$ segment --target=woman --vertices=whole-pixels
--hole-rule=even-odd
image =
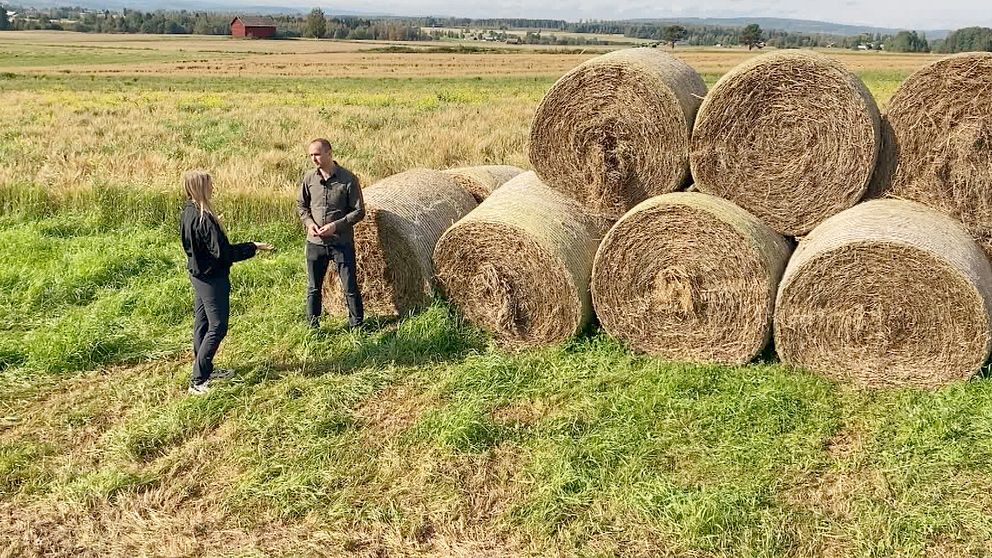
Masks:
[[[205,394],[209,389],[211,380],[229,378],[234,371],[213,368],[213,358],[228,329],[230,286],[229,273],[232,263],[253,257],[258,250],[270,251],[274,249],[271,244],[252,242],[231,245],[210,205],[213,189],[211,175],[202,171],[189,171],[184,178],[184,185],[187,201],[181,216],[180,230],[182,243],[188,258],[187,266],[194,291],[194,319],[192,335],[194,361],[189,394]]]

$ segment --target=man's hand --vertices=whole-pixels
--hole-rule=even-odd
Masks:
[[[275,247],[272,244],[264,242],[253,242],[257,250],[266,251],[274,251]]]
[[[318,228],[317,235],[325,238],[334,234],[336,230],[334,222],[323,225],[325,226]]]
[[[314,224],[309,224],[307,228],[309,234],[313,236],[320,236],[320,231],[319,233],[320,228]]]

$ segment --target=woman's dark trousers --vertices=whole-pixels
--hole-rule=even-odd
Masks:
[[[223,276],[203,278],[190,277],[195,294],[194,301],[194,318],[192,336],[194,360],[192,376],[192,382],[198,385],[208,380],[214,368],[213,359],[228,330],[230,310],[229,300],[231,287],[229,276]]]

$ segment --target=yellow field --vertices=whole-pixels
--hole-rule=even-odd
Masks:
[[[497,45],[490,51],[451,52],[459,47],[444,42],[404,43],[309,40],[252,41],[200,36],[114,35],[44,32],[5,32],[0,37],[0,118],[6,125],[0,140],[0,184],[35,184],[55,192],[72,192],[109,184],[163,190],[174,188],[183,170],[209,168],[224,188],[250,194],[289,196],[306,163],[303,145],[316,135],[334,139],[341,162],[355,170],[366,183],[412,167],[440,168],[477,164],[512,164],[528,168],[527,147],[528,129],[535,107],[555,79],[597,52]],[[936,57],[833,50],[829,53],[859,74],[883,106],[904,77]],[[728,69],[761,52],[738,49],[677,48],[674,53],[698,70],[710,86]]]
[[[29,73],[121,74],[125,75],[170,74],[233,76],[255,75],[349,77],[458,77],[487,76],[557,76],[609,48],[564,48],[465,41],[456,42],[397,42],[309,40],[249,41],[226,37],[141,35],[102,35],[48,32],[8,32],[0,36],[0,71],[11,70]],[[886,71],[906,74],[935,59],[936,55],[902,54],[823,49],[825,53],[841,61],[855,72]],[[681,47],[671,52],[704,74],[721,74],[743,61],[766,51],[735,48],[707,48]],[[96,54],[114,55],[122,59],[91,63]],[[444,49],[454,50],[463,47],[491,50],[479,52],[435,52]],[[32,64],[17,60],[26,53],[33,53],[38,63]],[[380,52],[390,47],[403,49],[411,52]]]

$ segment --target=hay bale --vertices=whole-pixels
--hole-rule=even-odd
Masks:
[[[992,305],[992,270],[986,257],[959,222],[914,202],[895,200],[879,200],[864,203],[822,222],[799,246],[788,265],[781,282],[775,314],[775,344],[782,361],[866,386],[900,386],[933,387],[974,375],[986,361],[990,350],[990,309]]]
[[[363,191],[367,216],[355,226],[355,245],[358,281],[367,315],[401,316],[416,310],[431,298],[435,285],[432,256],[437,241],[445,230],[477,205],[473,197],[460,186],[450,175],[434,170],[416,169],[389,176]],[[338,277],[332,265],[324,284],[325,311],[339,316],[346,311]]]
[[[968,53],[944,58],[915,72],[900,85],[891,100],[884,118],[885,141],[872,187],[872,196],[885,195],[917,201],[954,217],[963,223],[987,254],[992,255],[992,86],[992,53]]]
[[[731,202],[707,194],[680,192],[649,198],[624,215],[605,236],[595,258],[592,283],[592,297],[596,313],[605,331],[636,349],[671,359],[723,363],[746,363],[755,357],[770,341],[776,289],[792,248],[786,239]]]
[[[524,171],[520,168],[508,165],[485,165],[481,166],[463,167],[446,170],[445,173],[450,175],[480,203],[485,199],[498,187]]]
[[[515,348],[555,343],[578,333],[592,318],[592,307],[588,288],[593,258],[604,229],[593,219],[583,214],[576,202],[542,184],[533,171],[519,175],[498,189],[476,209],[449,229],[438,243],[434,257],[439,282],[448,297],[470,321],[491,332],[500,345]]]
[[[680,189],[688,179],[688,154],[690,133],[697,108],[706,91],[705,83],[690,66],[658,49],[638,48],[612,52],[592,59],[575,68],[557,81],[537,108],[530,134],[529,158],[536,172],[547,185],[581,202],[589,213],[600,214],[614,221],[639,202],[652,196]]]
[[[800,236],[809,232],[822,220],[857,203],[866,192],[877,157],[880,121],[877,105],[862,82],[839,63],[823,55],[807,51],[772,52],[749,60],[722,76],[699,108],[692,137],[691,171],[700,191],[728,198],[785,236]]]

